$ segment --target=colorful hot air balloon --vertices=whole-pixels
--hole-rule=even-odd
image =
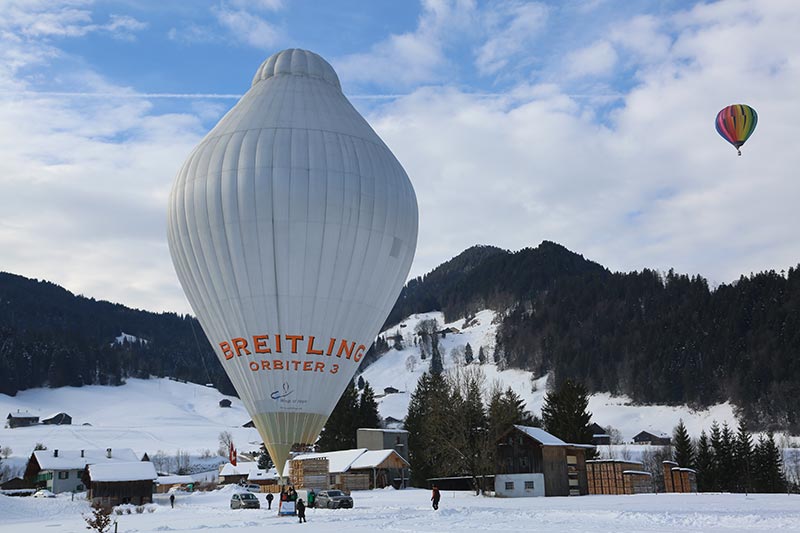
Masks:
[[[741,152],[740,148],[752,134],[758,122],[758,117],[756,111],[750,106],[743,104],[735,104],[724,108],[716,115],[716,130],[722,137],[736,148],[739,156],[741,156]]]
[[[392,307],[409,272],[417,241],[418,209],[413,186],[397,159],[343,94],[335,71],[323,58],[309,51],[293,49],[273,54],[258,68],[250,89],[197,146],[178,173],[168,202],[168,245],[182,287],[205,332],[253,420],[276,466],[282,471],[292,445],[313,443]]]

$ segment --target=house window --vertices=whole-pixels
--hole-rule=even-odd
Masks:
[[[68,479],[69,475],[69,471],[59,471],[58,474],[58,479],[64,480],[62,479]]]
[[[534,481],[525,481],[525,490],[534,490]]]
[[[514,490],[514,482],[510,481],[506,481],[508,482],[505,482],[505,490],[511,491],[509,490]]]

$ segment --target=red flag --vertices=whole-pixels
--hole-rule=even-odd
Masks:
[[[232,442],[230,443],[229,454],[229,462],[234,466],[238,465],[237,464],[237,452]]]

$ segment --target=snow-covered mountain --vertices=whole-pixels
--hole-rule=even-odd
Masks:
[[[499,370],[492,360],[497,323],[495,311],[483,310],[468,321],[462,319],[445,324],[443,314],[438,312],[413,315],[380,334],[388,339],[400,335],[403,339],[403,350],[392,348],[362,373],[363,378],[376,390],[381,416],[403,419],[406,414],[411,395],[420,376],[429,369],[431,359],[421,360],[419,347],[415,345],[415,327],[424,320],[437,319],[441,330],[451,329],[458,331],[448,333],[439,340],[445,371],[463,364],[463,348],[469,343],[474,353],[473,365],[478,365],[478,351],[482,347],[487,357],[487,364],[480,365],[486,377],[485,392],[497,381],[503,388],[510,387],[526,401],[528,410],[536,414],[540,412],[546,392],[547,376],[534,376],[529,372],[517,369]],[[641,431],[670,433],[682,418],[692,436],[698,436],[702,429],[707,429],[714,420],[736,426],[736,419],[732,405],[725,403],[700,411],[683,406],[632,405],[630,398],[603,393],[591,396],[589,406],[593,421],[604,427],[611,425],[619,431],[626,442]],[[400,392],[383,395],[384,388],[393,387]]]

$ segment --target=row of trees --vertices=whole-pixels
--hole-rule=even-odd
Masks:
[[[784,471],[782,451],[776,444],[772,433],[761,434],[756,442],[743,423],[739,424],[737,431],[733,431],[726,423],[721,426],[715,421],[707,434],[704,429],[696,441],[691,439],[682,420],[674,431],[674,459],[681,466],[697,470],[698,488],[701,492],[711,491],[775,493],[787,491],[787,481]]]
[[[381,418],[379,414],[374,392],[368,381],[359,380],[360,389],[351,380],[328,419],[317,443],[320,451],[342,450],[355,448],[357,444],[357,428],[381,428]]]

